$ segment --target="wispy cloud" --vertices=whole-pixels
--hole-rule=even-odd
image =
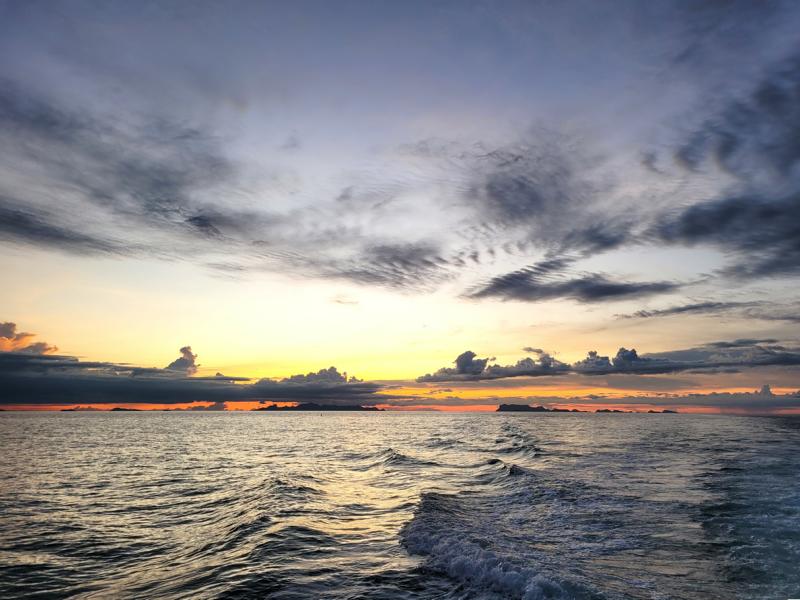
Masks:
[[[630,314],[623,314],[617,315],[618,318],[625,319],[637,318],[641,319],[665,317],[678,315],[697,314],[711,314],[726,313],[744,308],[756,306],[762,303],[756,302],[732,302],[706,301],[687,304],[678,305],[660,309],[651,309],[647,310],[643,309]]]

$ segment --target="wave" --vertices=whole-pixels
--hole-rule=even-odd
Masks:
[[[486,498],[480,495],[469,497],[464,494],[445,494],[427,492],[422,494],[415,516],[401,531],[401,542],[409,553],[427,557],[424,566],[432,571],[444,574],[484,597],[489,593],[499,598],[525,600],[587,599],[599,597],[575,583],[561,581],[533,567],[505,544],[494,544],[504,535],[494,527],[495,517]]]
[[[380,467],[392,466],[397,467],[413,467],[440,466],[437,462],[418,458],[411,456],[391,448],[387,448],[374,452],[361,454],[351,455],[351,459],[363,464],[354,466],[350,467],[356,470],[368,470]]]
[[[486,450],[490,452],[496,452],[504,454],[517,454],[535,457],[545,453],[545,450],[537,444],[537,439],[528,432],[520,428],[515,424],[511,423],[507,423],[501,428],[504,435],[495,439],[495,447]]]

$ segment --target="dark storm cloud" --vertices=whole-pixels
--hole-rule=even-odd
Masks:
[[[489,364],[489,359],[475,360],[475,354],[469,351],[456,358],[456,368],[446,367],[418,378],[418,382],[477,381],[516,377],[536,377],[572,374],[591,376],[600,376],[621,374],[632,375],[656,375],[689,371],[696,372],[718,371],[722,369],[736,369],[773,366],[791,367],[800,366],[800,347],[776,345],[774,339],[741,339],[728,342],[715,342],[699,347],[676,351],[639,355],[636,349],[621,347],[613,357],[604,356],[595,351],[590,351],[585,358],[570,365],[559,361],[546,352],[539,352],[537,359],[525,358],[512,365],[505,366]],[[458,361],[465,362],[469,368],[460,365]]]
[[[312,401],[329,404],[376,404],[394,396],[377,393],[386,387],[381,384],[361,381],[341,374],[333,367],[304,375],[297,375],[280,380],[262,379],[251,383],[239,384],[233,383],[243,379],[222,376],[208,377],[184,377],[173,370],[140,368],[122,364],[83,361],[67,356],[35,356],[31,354],[0,352],[0,404],[13,405],[55,404],[118,404],[131,403],[174,404],[192,402],[232,402],[265,400],[293,402]]]

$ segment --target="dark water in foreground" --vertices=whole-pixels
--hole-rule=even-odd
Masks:
[[[0,597],[165,598],[629,598],[743,599],[800,597],[800,419],[662,415],[454,414],[74,413],[4,413],[0,415]]]

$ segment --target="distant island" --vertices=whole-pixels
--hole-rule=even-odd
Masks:
[[[586,412],[576,409],[547,408],[543,406],[534,406],[515,404],[500,404],[495,412]]]
[[[500,404],[495,412],[533,412],[537,413],[552,412],[561,413],[565,412],[570,413],[583,413],[588,411],[576,409],[550,408],[540,405],[535,406],[516,404]],[[615,413],[624,414],[635,413],[639,411],[627,411],[616,409],[596,409],[594,413]],[[677,411],[664,409],[660,411],[654,410],[646,411],[650,414],[677,414]]]
[[[599,409],[594,412],[599,413],[621,413],[625,414],[640,413],[640,411],[626,411],[615,409]],[[654,410],[648,410],[646,414],[677,414],[677,411],[664,409],[660,411]]]
[[[86,408],[76,407],[74,408],[61,409],[61,412],[140,412],[140,409],[127,408],[117,407],[111,409],[107,411],[103,411],[96,409],[90,408]]]
[[[330,411],[340,412],[347,411],[382,411],[384,410],[373,406],[347,405],[324,405],[311,402],[312,403],[302,403],[292,406],[280,406],[273,404],[263,407],[253,409],[253,411],[317,411],[321,412]]]

